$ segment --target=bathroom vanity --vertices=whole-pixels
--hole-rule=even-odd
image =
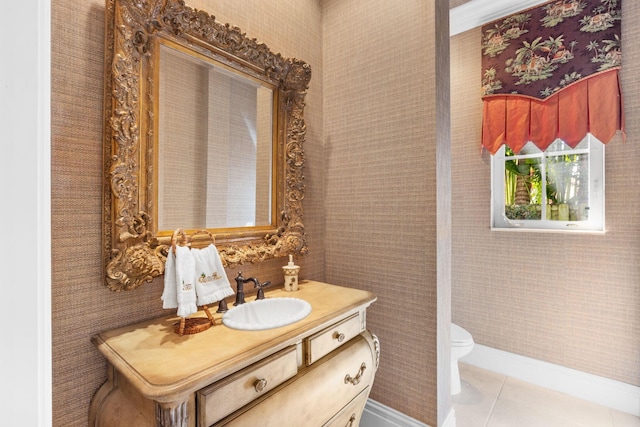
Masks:
[[[91,339],[107,360],[107,380],[94,396],[90,407],[89,426],[299,426],[357,426],[370,391],[379,362],[380,351],[377,338],[366,330],[366,310],[377,298],[370,292],[312,281],[300,281],[298,292],[286,292],[282,289],[266,291],[266,298],[291,297],[306,300],[312,307],[311,313],[303,320],[274,329],[251,331],[231,329],[221,323],[221,314],[215,314],[216,324],[205,332],[181,336],[173,332],[177,317],[156,319],[101,333]]]
[[[305,101],[312,68],[301,59],[284,57],[231,24],[218,23],[212,13],[190,7],[181,0],[105,0],[105,95],[103,243],[105,286],[114,291],[130,291],[165,274],[165,262],[180,229],[184,245],[201,249],[214,243],[225,268],[290,256],[290,264],[284,271],[290,291],[266,289],[267,298],[288,297],[306,300],[312,310],[303,320],[266,330],[237,330],[223,325],[220,314],[214,314],[215,325],[197,334],[181,335],[174,333],[175,317],[152,320],[99,334],[91,339],[107,361],[107,380],[92,399],[89,416],[90,426],[325,426],[357,426],[379,364],[378,339],[366,330],[366,309],[376,298],[370,292],[309,281],[295,284],[293,257],[305,255],[308,251],[303,222],[304,177]],[[247,209],[228,209],[241,200]],[[202,194],[215,194],[215,204]]]

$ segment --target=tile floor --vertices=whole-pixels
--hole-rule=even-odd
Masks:
[[[453,396],[456,422],[457,427],[619,427],[640,427],[640,418],[603,406],[595,404],[558,392],[544,388],[509,377],[462,363],[459,365],[462,381],[462,390],[460,394]]]

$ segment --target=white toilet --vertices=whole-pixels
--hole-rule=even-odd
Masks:
[[[470,353],[474,346],[474,341],[470,333],[463,328],[451,322],[451,394],[455,395],[461,392],[461,384],[458,363],[458,359]]]

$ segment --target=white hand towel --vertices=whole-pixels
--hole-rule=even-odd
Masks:
[[[177,286],[175,268],[175,253],[170,249],[166,260],[164,274],[164,289],[161,298],[163,302],[163,309],[178,308],[177,295]]]
[[[177,313],[178,316],[184,317],[197,312],[195,282],[195,261],[190,249],[183,246],[176,246],[174,254],[170,251],[165,268],[165,287],[162,297],[163,301],[163,308],[178,308]],[[175,291],[171,291],[172,287]]]
[[[195,260],[197,305],[207,305],[223,299],[234,294],[223,267],[217,248],[212,243],[207,248],[201,249],[192,249],[193,256]]]

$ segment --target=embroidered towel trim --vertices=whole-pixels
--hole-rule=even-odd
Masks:
[[[195,262],[195,286],[197,298],[197,305],[207,305],[223,299],[234,294],[223,267],[217,248],[212,243],[208,247],[201,249],[191,249]]]

